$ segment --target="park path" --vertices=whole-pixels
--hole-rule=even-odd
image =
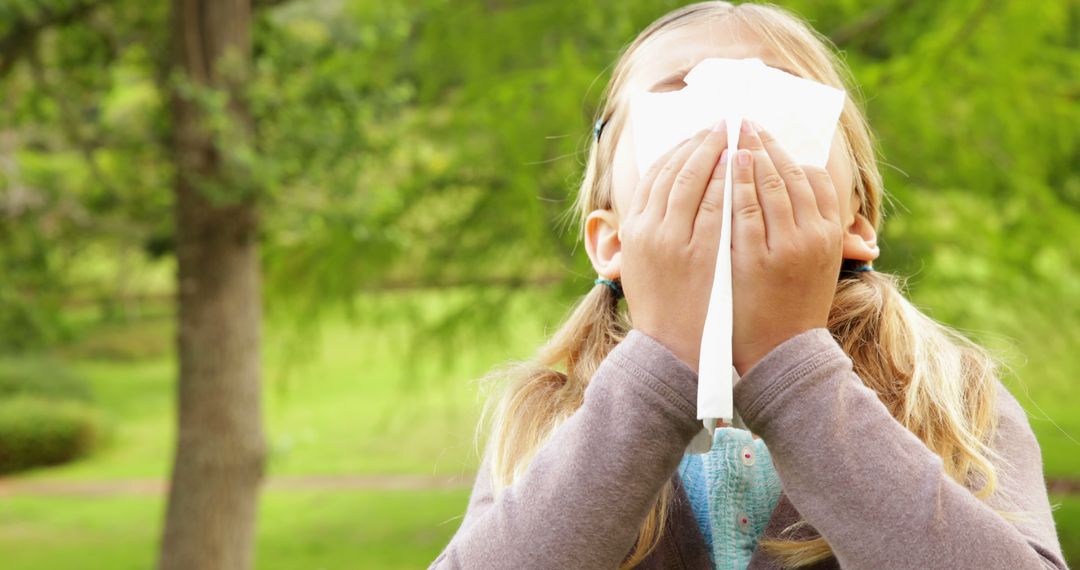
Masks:
[[[330,475],[273,476],[264,485],[264,490],[278,491],[334,490],[392,491],[447,490],[470,488],[475,476],[472,472],[452,475]],[[123,496],[164,494],[167,489],[167,481],[159,479],[132,479],[87,481],[61,480],[5,479],[0,477],[0,498],[18,496]]]
[[[476,474],[470,472],[450,475],[327,475],[273,476],[264,484],[264,490],[279,491],[333,490],[353,491],[409,491],[466,489],[471,487]],[[160,479],[139,479],[84,481],[60,480],[6,479],[0,478],[0,498],[18,496],[120,496],[157,495],[164,494],[167,489],[167,482]],[[1049,492],[1056,495],[1080,495],[1080,479],[1057,478],[1046,480]]]

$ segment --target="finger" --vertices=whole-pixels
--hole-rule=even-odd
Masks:
[[[763,211],[758,199],[754,175],[753,155],[751,151],[740,148],[734,155],[732,190],[732,249],[755,250],[767,250],[767,231],[763,215]]]
[[[691,240],[703,239],[707,242],[715,242],[719,236],[723,221],[724,183],[727,169],[733,153],[725,148],[713,170],[712,175],[702,197],[691,231]]]
[[[672,155],[693,139],[691,137],[684,140],[667,151],[657,159],[654,162],[639,181],[631,202],[630,213],[637,214],[644,210],[646,205],[655,180]]]
[[[703,197],[716,171],[719,156],[727,145],[727,135],[724,120],[716,124],[689,158],[676,177],[669,199],[667,210],[664,216],[665,220],[670,222],[676,236],[689,241],[695,219],[702,204]]]
[[[790,240],[795,230],[795,221],[785,182],[776,170],[757,133],[748,122],[744,121],[741,129],[739,146],[750,151],[753,156],[755,182],[766,228],[770,249],[780,243],[780,240]]]
[[[661,169],[653,184],[645,211],[659,220],[664,217],[672,187],[683,166],[691,155],[701,143],[710,131],[705,129],[694,135],[687,144],[682,145]]]
[[[813,189],[818,210],[822,217],[838,224],[841,222],[837,191],[827,170],[823,168],[804,166],[804,170]]]
[[[777,171],[783,179],[788,192],[788,197],[792,207],[796,226],[807,227],[816,222],[820,222],[821,216],[815,197],[814,191],[802,167],[795,162],[781,146],[775,138],[757,123],[754,123],[756,132]]]

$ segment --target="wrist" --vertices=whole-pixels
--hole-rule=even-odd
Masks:
[[[758,363],[784,342],[809,330],[817,328],[824,328],[825,324],[820,325],[809,325],[797,327],[788,332],[778,334],[768,339],[755,342],[744,346],[741,350],[736,350],[737,354],[733,354],[733,365],[740,377],[745,376]]]
[[[699,372],[699,356],[700,346],[693,346],[691,342],[678,338],[673,335],[637,327],[637,329],[655,340],[662,345],[695,373]]]

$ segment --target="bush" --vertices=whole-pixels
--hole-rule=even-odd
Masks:
[[[50,400],[31,396],[19,396],[11,399],[0,400],[0,474],[15,472],[39,466],[53,465],[70,461],[85,455],[103,440],[103,424],[100,417],[84,403],[75,401]]]
[[[23,395],[52,400],[76,400],[87,402],[91,399],[91,392],[85,379],[70,370],[57,361],[43,357],[22,358],[0,361],[0,401]]]
[[[98,323],[78,333],[75,341],[64,346],[61,353],[70,358],[83,360],[128,361],[139,361],[167,357],[174,353],[175,329],[171,316],[167,315],[163,317],[155,316],[135,319],[117,323]]]

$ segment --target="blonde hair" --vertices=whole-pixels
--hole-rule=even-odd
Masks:
[[[998,483],[993,461],[1003,460],[988,444],[997,424],[996,399],[998,361],[991,353],[948,327],[924,315],[901,294],[907,284],[899,276],[873,271],[845,274],[839,280],[827,327],[854,363],[854,371],[866,386],[874,390],[892,415],[942,459],[946,474],[964,486],[979,478],[984,484],[974,495],[985,501]],[[488,374],[484,380],[510,380],[501,398],[489,400],[484,416],[490,419],[490,466],[495,492],[510,485],[524,470],[552,431],[581,406],[585,390],[604,357],[623,339],[633,325],[608,286],[599,284],[580,300],[554,335],[528,361],[511,363]],[[800,76],[853,92],[854,82],[829,41],[796,16],[776,6],[709,1],[686,5],[655,20],[622,50],[602,98],[598,119],[604,120],[603,136],[592,144],[573,211],[579,215],[582,234],[589,211],[614,208],[611,170],[617,141],[627,116],[623,87],[638,58],[639,48],[658,33],[708,18],[729,19],[753,32]],[[855,173],[853,192],[860,212],[879,231],[882,220],[883,183],[877,165],[873,136],[861,110],[849,96],[841,114],[838,128]],[[631,568],[650,555],[663,534],[675,488],[669,478],[640,528],[635,547],[620,568]],[[829,544],[821,536],[808,540],[761,539],[762,547],[777,556],[785,567],[802,567],[833,556]],[[802,519],[782,531],[783,535],[807,523]],[[1008,519],[1016,513],[997,511]]]

